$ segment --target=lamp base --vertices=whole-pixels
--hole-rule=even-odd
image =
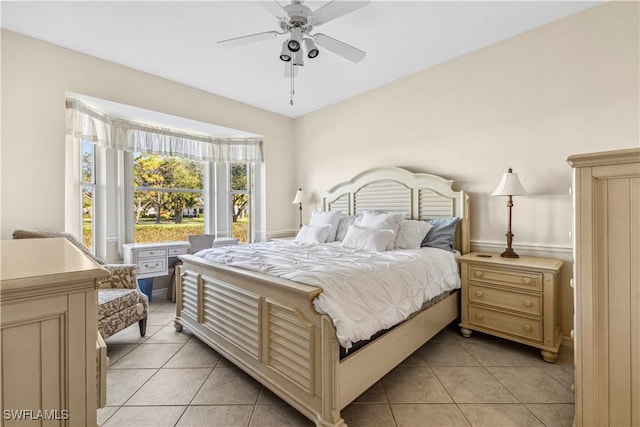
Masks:
[[[508,247],[501,255],[501,257],[510,258],[519,258],[519,255],[513,251],[514,250],[510,247]]]

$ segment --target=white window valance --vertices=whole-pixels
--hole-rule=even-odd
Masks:
[[[262,138],[256,137],[217,137],[195,134],[151,125],[110,116],[74,98],[69,98],[66,102],[66,120],[67,134],[78,139],[91,142],[99,146],[126,151],[162,155],[178,156],[195,160],[219,162],[245,162],[254,163],[263,161],[262,150]]]

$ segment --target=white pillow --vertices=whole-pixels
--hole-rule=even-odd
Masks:
[[[294,241],[296,242],[317,243],[322,243],[326,240],[327,236],[330,232],[331,226],[327,224],[327,225],[314,226],[312,225],[303,225],[299,231]]]
[[[338,225],[335,240],[338,241],[343,241],[350,225],[357,225],[356,221],[362,217],[362,213],[358,215],[345,215],[341,217]]]
[[[400,222],[404,219],[405,215],[404,213],[384,213],[365,211],[362,217],[357,224],[358,226],[370,228],[389,230],[393,232],[389,239],[386,250],[393,250],[397,231],[399,227]]]
[[[392,230],[388,230],[362,227],[355,225],[351,225],[348,229],[347,233],[342,243],[344,247],[363,250],[374,251],[385,251],[390,237],[394,234]]]
[[[433,225],[426,221],[410,220],[404,220],[399,223],[399,228],[397,233],[394,247],[397,249],[417,249],[421,247],[421,243]]]
[[[326,225],[330,225],[331,228],[325,241],[328,243],[336,241],[335,240],[338,224],[340,219],[343,215],[342,211],[313,211],[309,225],[316,226]]]

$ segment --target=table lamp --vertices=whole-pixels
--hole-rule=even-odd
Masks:
[[[501,255],[501,257],[510,258],[519,258],[518,254],[515,253],[512,248],[513,234],[511,230],[512,222],[512,213],[513,201],[512,197],[515,196],[526,195],[527,193],[520,182],[517,174],[512,172],[512,168],[509,168],[507,173],[504,173],[500,182],[497,188],[491,195],[494,196],[508,196],[507,206],[509,210],[508,230],[506,234],[507,242],[507,248]]]

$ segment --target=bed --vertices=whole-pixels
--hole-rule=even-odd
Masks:
[[[314,309],[313,300],[323,292],[322,288],[255,271],[210,261],[196,255],[183,255],[177,276],[175,328],[180,331],[184,327],[310,419],[318,426],[346,426],[339,412],[459,315],[459,292],[453,292],[357,349],[341,357],[341,348],[332,319]],[[415,173],[399,168],[377,168],[362,173],[352,179],[329,190],[323,200],[323,209],[353,215],[366,211],[405,212],[413,219],[423,220],[451,217],[459,217],[454,248],[462,254],[469,252],[469,198],[463,191],[452,191],[452,181],[431,174]]]

